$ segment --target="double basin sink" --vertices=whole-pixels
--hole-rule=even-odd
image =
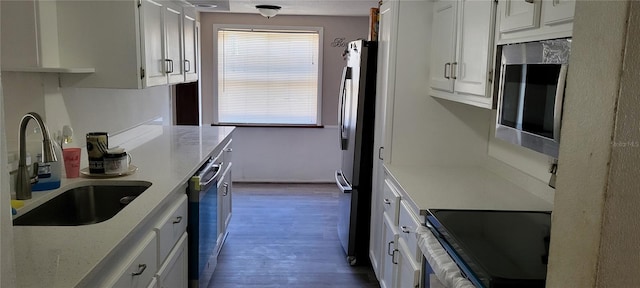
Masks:
[[[141,181],[131,181],[109,182],[95,182],[66,190],[60,194],[18,217],[13,220],[14,226],[73,226],[88,225],[103,222],[113,217],[144,192],[147,188],[151,186],[151,182]]]

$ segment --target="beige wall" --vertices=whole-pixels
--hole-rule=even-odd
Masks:
[[[368,17],[343,17],[321,16],[292,16],[282,15],[269,19],[256,14],[234,14],[212,13],[200,13],[201,29],[201,59],[202,103],[203,114],[202,119],[203,126],[213,123],[213,94],[216,88],[215,80],[217,76],[217,71],[214,56],[218,52],[213,45],[213,24],[236,24],[286,26],[300,26],[323,27],[324,31],[322,86],[322,125],[337,125],[337,112],[338,96],[341,74],[345,63],[341,55],[345,47],[332,47],[335,38],[344,38],[348,41],[360,38],[367,39],[368,31]]]
[[[640,283],[640,241],[640,216],[637,205],[640,201],[638,171],[640,160],[640,132],[638,128],[640,116],[638,90],[638,78],[640,67],[639,21],[640,5],[635,1],[578,1],[576,6],[571,60],[568,73],[559,162],[557,187],[553,213],[547,287],[638,287]]]

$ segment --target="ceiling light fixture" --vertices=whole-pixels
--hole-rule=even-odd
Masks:
[[[255,5],[256,8],[263,17],[270,18],[276,16],[276,15],[279,11],[281,8],[280,6],[272,5]]]

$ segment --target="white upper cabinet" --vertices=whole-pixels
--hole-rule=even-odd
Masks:
[[[67,63],[61,59],[61,54],[67,51],[61,51],[59,46],[57,5],[57,1],[22,0],[20,1],[0,1],[1,11],[1,28],[1,62],[3,71],[34,72],[77,73],[91,73],[95,71],[91,66],[73,66],[74,63]]]
[[[165,71],[168,66],[165,62],[165,38],[162,18],[164,13],[165,8],[161,3],[147,0],[142,0],[141,5],[140,16],[142,20],[141,23],[144,39],[142,43],[144,54],[143,53],[144,63],[142,67],[144,73],[144,77],[142,77],[145,87],[160,85],[169,83]]]
[[[575,6],[575,0],[499,0],[498,7],[498,17],[497,21],[498,31],[497,44],[504,44],[515,43],[557,38],[571,37],[573,28],[572,24]]]
[[[456,1],[444,0],[434,3],[433,15],[430,83],[432,96],[443,98],[485,108],[490,108],[491,100],[488,86],[492,58],[494,11],[494,2],[481,0],[460,0]]]
[[[501,18],[499,29],[501,33],[517,31],[527,29],[534,29],[539,27],[540,19],[540,10],[542,2],[539,0],[518,0],[514,1],[501,1],[500,4],[502,8],[500,16]]]
[[[141,0],[140,17],[142,20],[143,41],[140,42],[144,48],[144,64],[142,68],[145,72],[143,79],[145,83],[144,87],[167,84],[172,84],[184,82],[183,32],[182,27],[183,16],[182,7],[171,2],[147,0]]]
[[[184,82],[184,73],[183,66],[184,62],[183,49],[183,41],[182,37],[183,33],[182,27],[183,15],[181,7],[170,2],[168,2],[164,14],[166,45],[165,53],[166,56],[165,61],[168,65],[167,70],[168,82],[171,84]]]
[[[73,0],[28,0],[24,1],[2,1],[2,15],[16,14],[16,17],[2,17],[2,27],[24,27],[17,33],[2,34],[2,43],[9,43],[14,34],[21,45],[20,50],[27,51],[28,55],[3,63],[3,69],[9,66],[22,66],[41,73],[36,68],[49,68],[50,72],[83,71],[87,74],[60,74],[61,85],[67,87],[108,88],[128,88],[139,89],[153,86],[185,82],[186,72],[184,33],[185,10],[189,12],[191,21],[196,19],[195,7],[187,6],[186,2],[145,0],[122,0],[118,1],[96,0],[77,1]],[[4,58],[9,58],[17,49],[2,51]],[[192,51],[197,49],[193,41],[187,45]],[[83,69],[70,69],[66,67],[90,67]],[[29,14],[33,9],[25,6],[37,7],[36,12]],[[197,67],[197,63],[190,63],[192,67]],[[197,61],[191,55],[190,61]],[[38,63],[35,59],[46,60]],[[29,71],[23,67],[21,71]]]
[[[198,38],[199,28],[195,16],[195,11],[192,9],[184,9],[184,19],[183,23],[184,33],[183,31],[184,39],[184,64],[185,82],[198,81],[198,67],[197,63],[198,55],[198,48],[199,36]]]
[[[488,95],[487,86],[488,79],[487,76],[488,70],[492,68],[490,64],[492,58],[493,32],[493,12],[495,8],[492,3],[488,1],[468,0],[462,0],[458,2],[458,13],[459,17],[458,26],[457,64],[453,67],[455,75],[455,91],[462,93],[484,96]]]
[[[542,23],[545,25],[555,25],[573,21],[574,12],[575,8],[575,0],[543,0],[543,16]]]
[[[457,1],[439,1],[434,4],[432,34],[432,38],[431,61],[431,87],[443,91],[453,92],[452,70],[451,66],[455,59],[455,48],[456,40],[455,33]]]

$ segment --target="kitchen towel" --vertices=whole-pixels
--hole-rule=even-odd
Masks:
[[[463,277],[458,267],[428,228],[424,226],[421,226],[416,229],[418,240],[418,245],[429,264],[440,282],[447,288],[474,288],[475,286],[467,279]]]

